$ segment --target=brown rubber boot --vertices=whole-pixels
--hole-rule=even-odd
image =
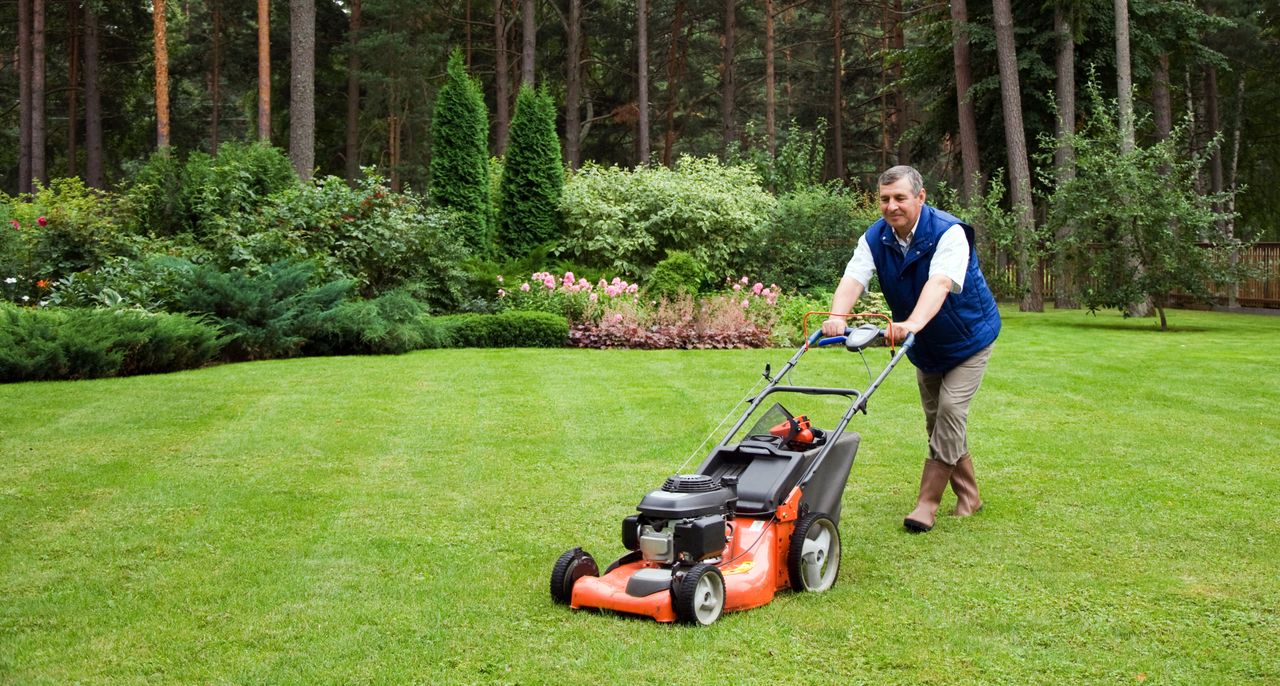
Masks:
[[[955,517],[967,517],[981,510],[983,505],[979,495],[972,459],[970,455],[966,453],[955,466],[950,478],[951,487],[957,498],[957,502],[954,512]]]
[[[953,466],[936,459],[926,459],[922,475],[918,500],[916,507],[904,520],[904,527],[914,533],[927,532],[933,528],[937,510],[944,492],[953,472]]]

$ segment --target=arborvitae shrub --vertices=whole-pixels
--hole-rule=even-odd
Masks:
[[[544,89],[536,91],[524,85],[518,95],[516,109],[509,132],[509,140],[499,192],[498,219],[498,235],[502,250],[509,256],[521,256],[538,245],[560,238],[562,227],[559,205],[564,183],[564,172],[559,140],[555,128],[556,113],[551,97]]]
[[[568,339],[568,322],[563,316],[543,312],[521,311],[510,311],[497,314],[465,314],[437,317],[433,320],[441,327],[445,345],[460,348],[477,347],[563,347]]]
[[[479,84],[466,73],[461,52],[455,49],[449,60],[446,81],[438,91],[432,121],[432,145],[430,169],[430,196],[436,205],[454,210],[464,216],[465,239],[472,253],[488,254],[492,240],[490,231],[492,212],[489,183],[488,132],[487,112]]]

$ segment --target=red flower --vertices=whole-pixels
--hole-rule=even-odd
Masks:
[[[42,279],[38,280],[36,284],[38,288],[43,289],[47,287],[49,282],[46,280]]]
[[[16,231],[21,229],[21,225],[19,221],[15,219],[13,219],[12,221],[11,219],[11,224],[14,230]]]
[[[40,216],[37,220],[38,225],[42,227],[43,227],[47,225],[47,218],[44,216]]]

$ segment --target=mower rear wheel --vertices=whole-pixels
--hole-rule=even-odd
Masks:
[[[826,513],[810,513],[798,520],[791,535],[788,556],[788,571],[792,588],[798,591],[820,592],[828,590],[835,583],[840,565],[841,551],[839,531],[833,520]]]
[[[695,565],[677,580],[672,591],[675,611],[681,621],[705,626],[711,624],[722,614],[725,603],[725,588],[723,576],[716,566],[708,563],[700,563]]]
[[[598,567],[592,556],[584,551],[578,546],[561,555],[554,565],[550,580],[550,593],[554,601],[563,604],[570,604],[573,586],[578,579],[585,576],[598,576]]]

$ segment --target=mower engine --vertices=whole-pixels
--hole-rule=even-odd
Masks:
[[[667,479],[662,488],[646,494],[637,507],[639,514],[624,518],[622,536],[626,549],[639,552],[645,560],[666,565],[677,564],[687,565],[722,556],[727,543],[726,522],[732,518],[737,498],[734,480],[729,478],[727,484],[706,475],[677,475]]]

